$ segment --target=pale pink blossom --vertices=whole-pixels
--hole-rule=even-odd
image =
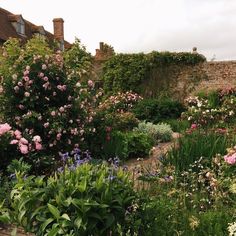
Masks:
[[[42,70],[46,70],[47,68],[47,67],[44,63],[42,66]]]
[[[39,135],[35,135],[37,136],[34,136],[32,140],[34,141],[32,142],[41,142],[42,140],[40,136]]]
[[[94,84],[92,80],[88,80],[88,86],[90,87],[94,87]]]
[[[11,140],[10,144],[15,145],[13,144],[18,144],[19,141],[15,139]]]
[[[42,148],[42,144],[38,142],[35,142],[35,149],[37,150],[41,150]]]
[[[48,81],[48,77],[46,76],[44,77],[43,78],[44,81]]]
[[[29,97],[30,95],[30,93],[29,92],[25,92],[24,95],[25,97]]]
[[[28,71],[30,70],[30,66],[28,64],[26,67],[27,72]]]
[[[65,110],[64,107],[60,107],[59,110],[62,114]]]
[[[5,123],[6,124],[0,124],[0,136],[11,130],[11,126],[9,124]]]
[[[20,138],[19,143],[23,144],[24,145],[28,145],[28,140],[24,138]]]
[[[18,92],[19,91],[19,87],[17,86],[14,87],[15,92]]]
[[[25,75],[23,76],[27,76],[29,74],[29,70],[25,70],[23,74]]]
[[[23,154],[27,154],[28,152],[28,146],[26,145],[21,144],[23,145],[19,145],[20,152]]]
[[[60,140],[62,135],[61,133],[58,133],[56,137],[57,140]]]
[[[21,86],[19,87],[23,86],[23,83],[19,81],[18,84],[18,86]]]
[[[45,128],[49,127],[49,122],[45,122],[47,123],[43,123],[45,124],[43,125]]]
[[[224,158],[225,162],[231,165],[232,165],[236,164],[236,153],[235,153],[231,155],[228,155],[224,156]]]
[[[20,139],[22,136],[20,131],[19,130],[15,130],[14,133],[15,137],[18,139]]]
[[[24,108],[25,107],[21,104],[17,107],[19,107],[19,109],[23,110]]]
[[[51,116],[55,116],[56,114],[55,110],[54,112],[53,110],[51,113]]]
[[[41,78],[45,77],[44,76],[44,73],[40,72],[38,76]]]

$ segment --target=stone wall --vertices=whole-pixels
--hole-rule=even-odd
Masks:
[[[201,91],[207,91],[214,90],[220,88],[236,86],[236,61],[221,61],[217,62],[207,62],[199,64],[194,66],[178,65],[172,65],[153,69],[148,77],[140,86],[143,96],[152,96],[154,97],[161,92],[170,91],[170,93],[174,98],[183,99],[191,94],[195,94]]]

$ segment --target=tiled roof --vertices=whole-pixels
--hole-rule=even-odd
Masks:
[[[43,26],[37,26],[30,22],[24,19],[25,27],[25,34],[24,36],[17,33],[12,23],[18,21],[22,16],[20,15],[16,15],[0,7],[0,41],[5,41],[9,39],[10,37],[14,38],[18,38],[22,40],[24,42],[29,39],[32,38],[34,33],[38,33],[43,30],[45,34],[49,41],[53,41],[55,38],[53,34],[45,30],[44,30]],[[65,48],[68,48],[72,45],[68,42],[64,40]]]

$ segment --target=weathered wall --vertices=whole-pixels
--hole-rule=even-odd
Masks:
[[[173,65],[153,69],[147,79],[140,85],[143,95],[148,96],[155,96],[161,92],[170,91],[170,94],[175,98],[182,99],[192,94],[202,91],[206,91],[227,87],[236,86],[236,61],[223,61],[219,62],[207,62],[196,65],[195,66]]]

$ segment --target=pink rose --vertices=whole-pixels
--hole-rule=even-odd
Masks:
[[[49,122],[45,122],[47,123],[43,123],[45,124],[43,125],[45,128],[49,127]]]
[[[191,129],[196,129],[197,128],[197,124],[192,124],[191,127]]]
[[[25,92],[24,95],[25,97],[29,97],[30,95],[30,93],[29,92]]]
[[[32,140],[34,141],[32,142],[38,142],[38,143],[42,141],[41,137],[39,135],[35,135],[37,136],[34,136]]]
[[[6,124],[0,124],[0,136],[7,132],[11,130],[11,126],[9,124],[5,123]]]
[[[60,140],[62,135],[61,133],[58,133],[56,137],[57,140]]]
[[[29,74],[29,70],[25,70],[27,71],[24,71],[23,75],[24,73],[24,76],[27,76]]]
[[[44,76],[44,73],[40,72],[38,76],[41,78],[45,77]]]
[[[46,76],[42,78],[44,79],[43,80],[47,82],[48,81],[48,77]]]
[[[11,140],[10,144],[12,144],[13,145],[18,143],[18,140],[14,139],[15,140]]]
[[[35,149],[37,150],[41,150],[42,148],[42,144],[38,142],[35,142]]]
[[[53,110],[51,113],[51,116],[55,116],[56,114],[55,110],[54,112]]]
[[[92,80],[88,80],[88,86],[90,87],[94,87],[94,84]]]
[[[22,154],[27,154],[28,152],[28,146],[26,145],[21,144],[23,145],[19,145],[20,151]]]
[[[29,77],[28,76],[24,76],[23,78],[27,83],[29,81]]]
[[[65,111],[64,107],[60,107],[59,110],[61,113]]]
[[[20,138],[19,143],[20,143],[24,145],[28,145],[28,140],[27,140],[24,138]]]
[[[18,86],[21,86],[19,87],[23,86],[23,83],[22,82],[18,82]]]
[[[15,137],[18,139],[20,139],[22,136],[20,131],[19,130],[15,130],[14,133]]]

